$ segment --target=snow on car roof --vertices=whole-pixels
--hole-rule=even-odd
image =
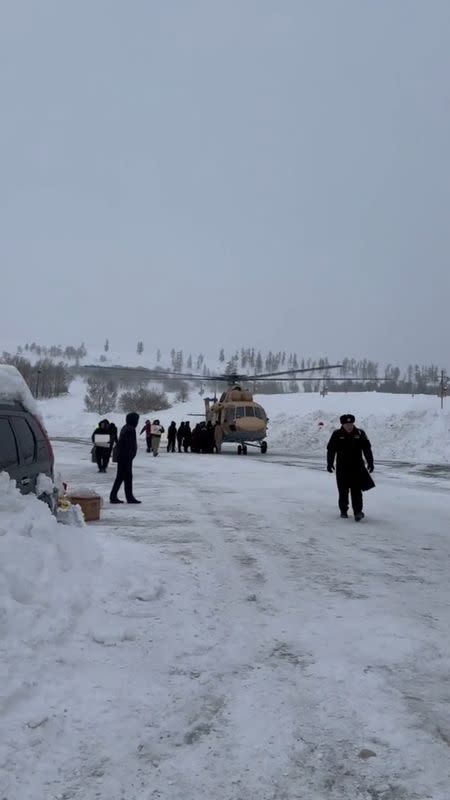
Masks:
[[[35,416],[40,417],[36,401],[24,379],[15,366],[8,365],[0,365],[0,402],[4,401],[9,402],[19,402],[24,408]]]

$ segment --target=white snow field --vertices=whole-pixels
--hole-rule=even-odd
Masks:
[[[414,396],[373,393],[328,394],[324,399],[319,394],[306,393],[260,396],[256,398],[264,407],[269,417],[268,440],[270,452],[323,456],[326,443],[333,429],[339,426],[339,416],[344,413],[355,413],[358,424],[366,430],[379,459],[410,461],[421,463],[450,463],[450,399],[446,399],[443,412],[440,408],[440,401],[436,396],[418,395]],[[72,383],[69,396],[38,402],[50,436],[81,438],[90,437],[100,418],[97,414],[85,412],[82,405],[87,386],[80,378]],[[178,423],[190,413],[201,413],[204,408],[202,398],[193,390],[187,402],[174,405],[170,410],[147,414],[151,418],[159,417],[166,429],[172,419]],[[107,417],[114,420],[119,428],[124,423],[124,415],[117,412]],[[194,416],[191,420],[192,426],[197,420]]]
[[[51,538],[42,530],[42,544],[25,523],[25,499],[35,514],[37,500],[1,496],[0,547],[12,531],[21,548],[6,550],[7,589],[2,583],[2,657],[0,749],[0,797],[9,800],[446,800],[450,797],[450,642],[449,638],[450,496],[446,481],[392,472],[388,467],[376,468],[377,488],[365,496],[367,517],[361,524],[337,518],[335,479],[324,471],[277,462],[261,456],[166,454],[150,457],[141,449],[135,463],[135,492],[142,506],[104,506],[101,521],[77,530],[53,525]],[[114,471],[99,475],[90,460],[89,443],[59,441],[54,444],[59,468],[70,485],[82,484],[98,490],[107,502]],[[70,540],[72,549],[68,564],[63,557]]]

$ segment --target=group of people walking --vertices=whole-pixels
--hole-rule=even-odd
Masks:
[[[176,432],[176,437],[178,445],[178,452],[188,452],[189,450],[193,453],[213,453],[215,449],[215,427],[211,421],[203,422],[198,423],[192,431],[189,422],[181,422],[180,426]],[[175,427],[175,423],[171,424]]]
[[[333,432],[327,446],[327,471],[333,474],[336,464],[336,475],[338,491],[338,502],[341,518],[348,518],[349,502],[350,497],[355,521],[359,522],[364,518],[363,505],[363,492],[375,487],[371,474],[374,470],[374,462],[371,444],[365,432],[355,425],[355,418],[353,414],[345,414],[340,417],[341,427]],[[93,455],[98,465],[99,472],[105,472],[113,451],[113,461],[117,462],[117,474],[110,496],[110,502],[114,504],[124,502],[118,498],[118,492],[123,483],[127,503],[141,503],[134,497],[133,490],[132,464],[137,452],[137,428],[139,420],[139,414],[132,412],[126,416],[126,422],[118,438],[116,426],[105,419],[100,422],[92,435]],[[168,430],[167,452],[176,452],[176,444],[179,452],[209,453],[214,451],[214,427],[211,422],[197,424],[192,432],[189,422],[182,422],[177,430],[176,422],[172,421]],[[140,435],[145,433],[147,442],[147,450],[157,457],[164,428],[157,419],[152,423],[147,419]]]
[[[167,452],[213,452],[214,450],[214,427],[211,422],[197,424],[192,431],[189,421],[182,421],[177,429],[176,421],[172,421],[167,431]],[[147,419],[139,435],[145,434],[147,447],[147,452],[157,456],[159,451],[161,437],[165,430],[157,418],[152,422]]]
[[[137,441],[136,430],[139,420],[139,414],[132,412],[126,416],[126,425],[122,428],[119,437],[116,425],[105,419],[100,421],[91,438],[93,444],[92,451],[92,460],[97,463],[99,473],[106,473],[111,456],[117,465],[117,475],[110,494],[110,503],[123,503],[118,498],[118,492],[123,482],[127,503],[141,503],[134,497],[133,490],[132,464],[137,452]]]
[[[176,421],[172,421],[167,431],[167,452],[177,452],[212,453],[215,449],[215,427],[211,421],[198,423],[192,430],[189,421],[182,421],[177,429]],[[158,419],[152,421],[146,420],[145,424],[140,433],[141,435],[145,433],[148,453],[152,452],[154,456],[158,455],[162,434],[166,431]]]

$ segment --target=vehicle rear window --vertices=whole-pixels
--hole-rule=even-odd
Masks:
[[[48,461],[49,459],[48,446],[42,430],[34,418],[31,416],[27,419],[29,420],[29,424],[34,434],[35,439],[37,444],[37,461]]]
[[[8,419],[4,418],[0,418],[0,469],[18,465],[18,456],[16,442],[14,434]]]
[[[30,464],[35,461],[36,451],[36,441],[33,433],[26,419],[22,417],[16,417],[12,420],[19,448],[20,460],[22,464]]]

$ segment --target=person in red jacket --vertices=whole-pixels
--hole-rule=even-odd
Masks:
[[[148,419],[147,421],[146,419],[145,424],[140,433],[141,436],[145,431],[146,438],[147,452],[150,453],[151,451],[151,441],[152,437],[151,428],[151,423]]]

